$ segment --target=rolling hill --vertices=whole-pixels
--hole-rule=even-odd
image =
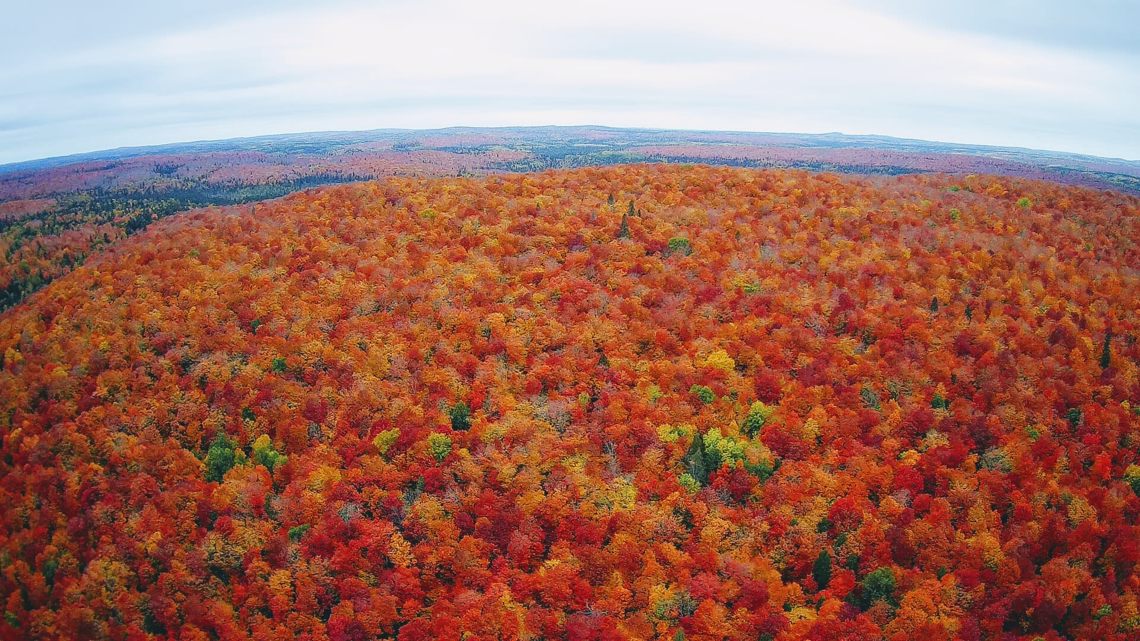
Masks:
[[[324,184],[348,182],[393,175],[440,176],[482,174],[645,162],[702,163],[750,167],[777,167],[876,175],[918,173],[987,174],[1013,176],[1140,193],[1140,162],[1032,150],[939,143],[874,136],[821,135],[618,129],[599,127],[457,128],[425,131],[395,130],[297,134],[114,150],[1,166],[0,176],[0,312],[97,253],[160,218],[196,207],[257,201]]]

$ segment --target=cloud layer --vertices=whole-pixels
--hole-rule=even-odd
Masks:
[[[948,141],[1033,147],[1140,159],[1140,45],[1119,25],[1140,23],[1140,12],[1123,3],[1100,0],[1076,13],[1040,2],[963,2],[946,14],[894,0],[843,3],[818,0],[789,3],[702,1],[536,3],[510,0],[488,4],[441,0],[321,4],[256,1],[236,11],[217,0],[196,3],[196,11],[112,1],[94,11],[87,3],[45,2],[15,10],[14,23],[28,27],[0,45],[0,55],[10,62],[0,68],[0,163],[119,146],[297,131],[464,125],[578,124],[771,131],[874,133]]]

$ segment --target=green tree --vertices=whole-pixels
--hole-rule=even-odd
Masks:
[[[881,410],[881,403],[879,397],[872,388],[865,386],[860,389],[860,396],[862,401],[866,407],[876,410]]]
[[[757,400],[751,405],[747,414],[742,424],[742,429],[743,433],[750,437],[755,437],[768,420],[775,412],[775,408]]]
[[[707,485],[710,473],[719,466],[719,461],[712,461],[710,454],[706,449],[704,439],[699,432],[694,432],[692,442],[682,461],[688,475],[702,486]]]
[[[255,440],[252,446],[253,461],[264,466],[271,472],[287,461],[287,457],[276,450],[273,445],[268,435],[263,434],[259,438]]]
[[[449,416],[453,431],[465,431],[469,429],[470,425],[470,409],[465,402],[461,401],[452,406],[449,411]]]
[[[1103,369],[1107,369],[1111,363],[1111,346],[1112,332],[1108,330],[1105,335],[1102,351],[1100,358],[1100,365]]]
[[[830,553],[825,549],[820,551],[813,565],[812,575],[817,585],[820,590],[826,588],[830,581],[832,564]]]
[[[887,567],[881,567],[866,575],[861,582],[861,602],[864,609],[869,608],[879,601],[884,601],[891,605],[896,605],[895,592],[897,588],[897,583],[893,571]]]
[[[695,394],[703,404],[710,404],[715,401],[715,393],[707,386],[694,384],[690,389],[690,393]]]
[[[428,443],[429,449],[433,457],[438,461],[442,461],[452,450],[452,439],[445,434],[433,433],[428,436]]]
[[[224,434],[218,434],[209,447],[205,461],[206,469],[206,480],[216,482],[221,482],[225,475],[236,463],[236,455],[233,441]]]
[[[673,237],[668,242],[668,249],[670,254],[692,255],[692,249],[690,241],[684,237]]]

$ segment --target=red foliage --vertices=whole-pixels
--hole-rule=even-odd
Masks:
[[[472,179],[398,179],[309,191],[257,207],[202,210],[164,220],[91,261],[0,318],[0,584],[2,641],[30,638],[189,639],[676,639],[928,639],[1135,638],[1139,624],[1140,500],[1136,493],[1140,348],[1137,343],[1140,200],[1119,194],[983,176],[874,178],[701,167],[633,166]]]

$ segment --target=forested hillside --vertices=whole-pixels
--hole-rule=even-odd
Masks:
[[[514,127],[307,133],[121,149],[0,166],[0,313],[88,259],[161,218],[198,207],[258,201],[321,185],[393,176],[454,176],[646,162],[697,162],[735,166],[793,168],[881,175],[934,172],[1017,176],[1140,193],[1140,162],[1053,152],[942,143],[875,136],[862,136],[683,131],[597,127]]]
[[[0,317],[0,608],[0,639],[387,639],[962,639],[1136,639],[1140,632],[1140,245],[1140,198],[1125,194],[1016,178],[930,175],[867,177],[702,166],[636,165],[474,178],[398,178],[313,189],[268,203],[201,209],[159,221],[101,252]]]

